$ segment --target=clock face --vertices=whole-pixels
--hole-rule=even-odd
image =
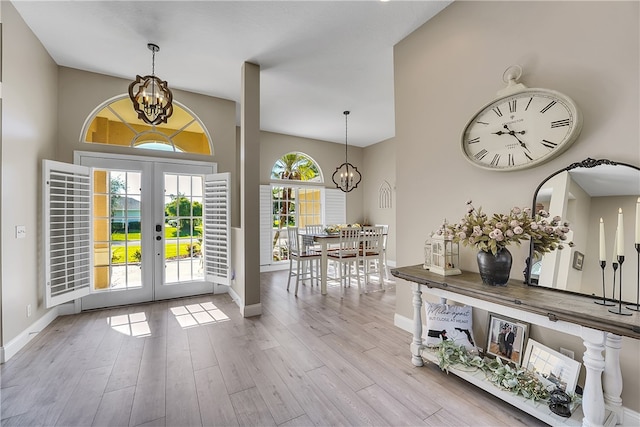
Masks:
[[[547,161],[563,152],[573,143],[579,134],[582,126],[582,118],[574,102],[567,97],[555,91],[543,89],[526,89],[498,99],[485,106],[468,123],[462,136],[462,149],[465,156],[472,164],[489,170],[513,170],[527,168]]]

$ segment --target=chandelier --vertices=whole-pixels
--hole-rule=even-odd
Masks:
[[[348,162],[347,154],[348,150],[348,143],[347,139],[348,131],[347,123],[348,119],[349,111],[344,111],[345,119],[345,162],[338,167],[336,169],[332,176],[333,181],[339,189],[346,193],[352,191],[361,182],[362,176],[355,166]]]
[[[148,42],[147,46],[152,52],[152,74],[142,77],[138,74],[135,80],[129,85],[128,92],[133,105],[134,110],[138,113],[138,118],[151,125],[156,125],[162,123],[166,123],[168,119],[173,113],[172,94],[168,87],[167,82],[162,80],[155,76],[155,53],[159,51],[159,46]]]

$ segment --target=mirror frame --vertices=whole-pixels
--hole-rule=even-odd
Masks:
[[[588,158],[580,162],[576,162],[555,172],[543,179],[534,192],[532,203],[532,213],[534,213],[536,208],[536,201],[539,192],[543,185],[556,175],[576,169],[581,168],[593,168],[601,165],[624,166],[640,171],[640,167],[638,166],[622,162],[619,162],[606,159],[598,159]],[[533,242],[530,238],[529,247],[529,255],[525,262],[526,264],[523,272],[524,276],[524,283],[530,286],[540,286],[536,283],[531,283],[531,270],[533,266],[531,262],[534,253]],[[555,288],[548,288],[548,289],[562,292],[573,293],[578,293],[572,291],[553,289]],[[583,295],[592,296],[585,294],[579,294]]]

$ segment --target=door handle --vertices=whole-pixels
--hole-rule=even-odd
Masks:
[[[155,231],[157,232],[161,232],[162,230],[162,226],[161,224],[157,224],[155,227]]]

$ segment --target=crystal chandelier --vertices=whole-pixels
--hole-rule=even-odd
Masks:
[[[346,193],[351,191],[358,186],[361,181],[362,177],[360,173],[355,166],[348,162],[347,154],[348,150],[348,142],[347,138],[348,134],[348,129],[347,124],[349,111],[344,111],[345,119],[345,162],[338,167],[336,169],[332,176],[333,181],[339,189]]]
[[[138,118],[151,125],[156,125],[162,123],[166,123],[168,119],[173,113],[172,94],[168,87],[167,82],[162,80],[155,76],[155,53],[159,51],[158,45],[148,42],[147,46],[152,52],[152,74],[142,77],[138,74],[135,80],[129,85],[128,92],[133,105],[134,110],[138,113]]]

